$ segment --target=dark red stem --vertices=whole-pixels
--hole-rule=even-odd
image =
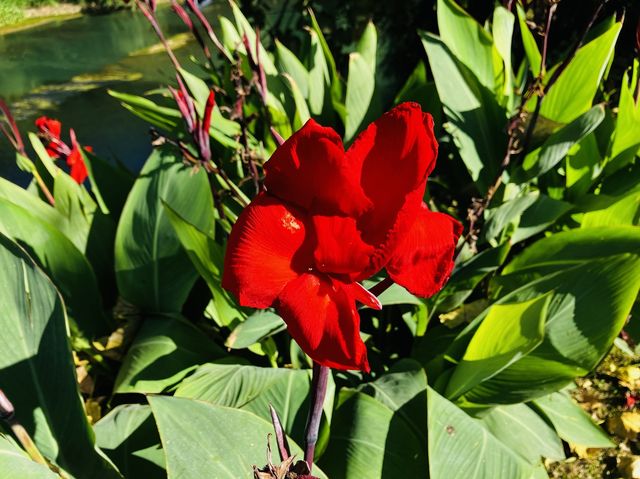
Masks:
[[[151,25],[162,44],[173,65],[177,72],[180,72],[181,67],[170,46],[163,34],[159,24],[155,15],[155,10],[150,10],[146,4],[140,0],[136,0],[138,6],[140,10],[147,19]]]
[[[312,389],[311,402],[307,421],[305,439],[305,460],[309,467],[309,472],[311,472],[314,460],[315,448],[318,438],[320,422],[321,422],[322,412],[327,386],[330,368],[326,366],[322,366],[315,362],[313,366]]]

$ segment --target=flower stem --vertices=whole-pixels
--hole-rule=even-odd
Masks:
[[[309,471],[311,472],[314,460],[315,446],[318,439],[319,428],[322,414],[322,410],[326,392],[330,368],[314,362],[313,366],[312,387],[311,403],[306,427],[305,444],[305,460],[309,467]]]

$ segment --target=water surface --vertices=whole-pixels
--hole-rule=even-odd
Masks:
[[[165,53],[151,46],[156,45],[158,41],[146,19],[139,12],[121,11],[109,15],[86,16],[64,21],[53,21],[44,25],[0,36],[0,94],[11,107],[25,139],[27,131],[34,131],[33,121],[41,114],[60,119],[66,131],[73,126],[81,143],[92,146],[99,156],[119,160],[134,170],[139,169],[150,151],[148,125],[121,107],[118,102],[107,94],[108,89],[139,94],[166,84],[175,74]],[[189,55],[201,56],[199,49],[185,31],[185,27],[169,7],[163,6],[158,9],[158,18],[165,34],[181,46],[176,52],[184,67],[190,65]],[[4,138],[0,137],[0,175],[23,184],[28,180],[28,176],[16,169],[14,153]],[[212,19],[224,8],[220,2],[204,11]]]

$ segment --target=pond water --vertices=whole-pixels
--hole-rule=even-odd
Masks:
[[[25,140],[27,131],[34,131],[34,120],[42,114],[62,120],[64,132],[73,127],[81,143],[92,146],[98,155],[120,161],[134,170],[139,169],[150,150],[148,125],[126,110],[107,93],[108,89],[129,93],[140,94],[166,84],[174,77],[174,71],[164,51],[155,47],[158,41],[146,19],[138,12],[120,11],[109,15],[86,16],[64,21],[53,21],[44,25],[0,36],[0,94],[11,107]],[[199,49],[182,23],[167,5],[158,8],[158,18],[166,37],[178,46],[176,53],[182,64],[188,68],[190,55],[201,56]],[[0,134],[0,176],[25,184],[27,176],[16,168],[14,152],[7,141]],[[203,10],[211,20],[222,12],[224,1]]]

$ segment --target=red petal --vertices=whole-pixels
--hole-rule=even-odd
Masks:
[[[49,139],[53,138],[60,142],[61,129],[61,125],[60,121],[49,118],[45,116],[41,116],[35,120],[35,124],[41,134]],[[51,158],[59,158],[58,144],[54,141],[50,141],[45,147],[48,153]]]
[[[278,297],[277,310],[286,322],[290,333],[304,351],[315,361],[323,365],[338,369],[358,369],[369,372],[366,348],[360,336],[359,329],[360,320],[351,288],[326,276],[307,273],[290,282]]]
[[[352,296],[359,302],[373,309],[378,310],[382,310],[382,305],[377,297],[359,283],[355,282],[354,283],[350,283],[344,286],[348,288]]]
[[[456,245],[463,228],[461,224],[447,214],[429,211],[428,207],[423,203],[417,218],[413,225],[389,262],[386,267],[391,278],[417,296],[430,297],[441,289],[448,279],[450,275],[454,264],[453,257]]]
[[[437,155],[437,144],[433,132],[433,121],[430,115],[423,113],[419,105],[415,103],[403,103],[382,116],[368,127],[355,141],[347,153],[347,158],[359,158],[362,163],[362,186],[366,195],[373,203],[373,207],[358,222],[359,229],[363,232],[363,240],[376,247],[376,253],[371,262],[370,268],[362,274],[360,278],[368,277],[383,267],[400,240],[411,226],[420,208],[428,175],[433,169]]]
[[[310,253],[305,254],[301,248],[305,238],[305,227],[302,214],[296,209],[287,206],[279,200],[262,192],[242,211],[229,236],[225,258],[222,286],[235,295],[241,305],[258,308],[265,308],[271,306],[286,284],[297,277],[311,266],[312,260]]]
[[[374,248],[362,241],[360,233],[357,229],[356,220],[350,217],[328,216],[313,215],[312,219],[315,233],[314,252],[315,265],[319,271],[337,274],[358,274],[368,267]]]
[[[268,192],[284,200],[314,213],[326,215],[359,215],[371,205],[365,196],[360,185],[361,163],[357,157],[350,159],[346,157],[341,139],[333,129],[322,127],[313,120],[309,120],[306,124],[277,149],[264,167],[266,176],[264,181]]]
[[[41,116],[35,120],[35,124],[39,131],[43,133],[48,133],[52,136],[59,139],[61,132],[61,124],[59,120],[51,119],[45,116]]]
[[[66,160],[67,165],[70,167],[70,175],[78,184],[82,184],[88,176],[88,173],[81,153],[80,146],[77,142],[72,129],[72,133],[71,137],[72,141],[72,149]]]

